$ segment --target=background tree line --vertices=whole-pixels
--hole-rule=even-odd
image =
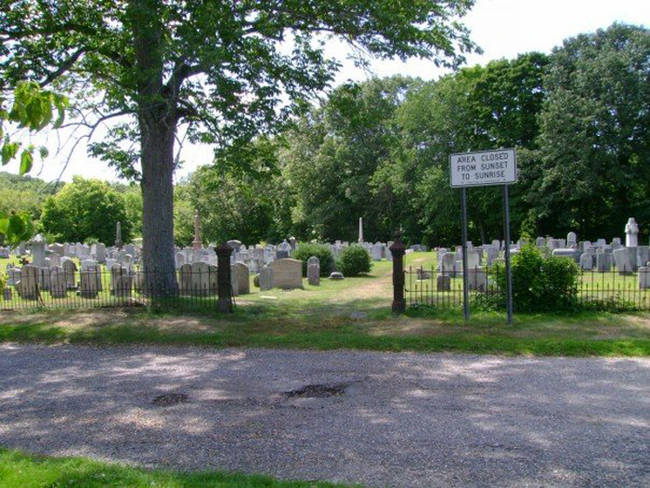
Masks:
[[[519,181],[510,191],[513,235],[563,235],[571,229],[587,240],[620,235],[627,217],[635,215],[645,236],[650,229],[650,36],[646,28],[615,24],[607,29],[569,39],[549,54],[533,53],[460,70],[434,81],[395,77],[340,86],[278,136],[258,138],[237,151],[237,161],[225,154],[213,165],[202,167],[175,185],[174,233],[177,245],[189,244],[193,237],[193,212],[199,208],[205,242],[236,238],[248,243],[278,241],[290,234],[304,240],[356,240],[358,217],[363,217],[366,240],[388,240],[396,228],[401,226],[407,241],[446,246],[460,241],[459,192],[449,187],[448,160],[449,153],[501,147],[517,148]],[[40,185],[5,183],[0,177],[0,210],[17,199],[51,237],[67,240],[105,239],[97,228],[106,228],[111,243],[115,220],[122,220],[127,238],[142,234],[142,198],[137,187],[76,179],[52,196]],[[469,190],[470,239],[483,243],[502,236],[501,190],[496,187]],[[101,193],[104,197],[88,204],[89,208],[111,208],[110,212],[73,212],[84,202]],[[81,224],[82,220],[95,220],[96,226]]]
[[[511,190],[512,229],[515,236],[562,235],[575,230],[583,240],[621,235],[627,217],[635,215],[645,236],[650,230],[650,33],[646,28],[615,24],[606,29],[568,39],[549,54],[534,53],[462,69],[433,82],[397,77],[340,86],[279,137],[251,144],[252,170],[244,178],[230,171],[231,161],[217,161],[217,166],[201,168],[180,187],[193,206],[201,208],[212,240],[235,237],[251,243],[265,239],[274,240],[292,234],[301,239],[356,240],[358,217],[364,217],[364,236],[369,240],[389,240],[396,227],[402,227],[407,241],[446,246],[460,241],[459,192],[449,187],[449,153],[504,147],[517,148],[519,181]],[[503,237],[501,188],[489,187],[469,190],[470,238],[480,243]]]

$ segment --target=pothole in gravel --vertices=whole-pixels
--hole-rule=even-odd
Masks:
[[[165,407],[187,402],[189,399],[188,395],[181,393],[168,393],[157,396],[152,401],[153,406]]]
[[[334,396],[342,396],[345,392],[345,388],[349,385],[343,384],[310,384],[299,389],[288,391],[283,394],[288,398],[322,398]]]

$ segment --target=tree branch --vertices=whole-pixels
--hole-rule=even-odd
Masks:
[[[44,80],[39,83],[42,88],[46,86],[70,69],[79,58],[83,54],[85,50],[84,48],[80,48],[72,54],[66,60],[62,62],[58,69],[52,72],[48,73]]]

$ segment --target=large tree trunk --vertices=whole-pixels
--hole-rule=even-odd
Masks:
[[[142,178],[141,185],[143,196],[143,260],[146,290],[154,296],[168,296],[177,294],[175,267],[173,227],[173,198],[174,140],[177,118],[176,91],[165,90],[163,83],[163,27],[159,10],[160,2],[156,0],[129,0],[127,10],[132,28],[136,67],[134,75],[138,106],[138,122],[140,131]]]
[[[143,210],[143,250],[142,255],[147,289],[154,296],[167,296],[177,294],[177,284],[175,270],[173,220],[173,213],[174,127],[165,127],[163,123],[150,122],[146,130],[142,132],[141,147]]]

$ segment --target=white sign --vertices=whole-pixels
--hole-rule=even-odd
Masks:
[[[517,182],[516,157],[514,148],[467,153],[450,154],[450,165],[451,187],[485,186],[509,184]]]

